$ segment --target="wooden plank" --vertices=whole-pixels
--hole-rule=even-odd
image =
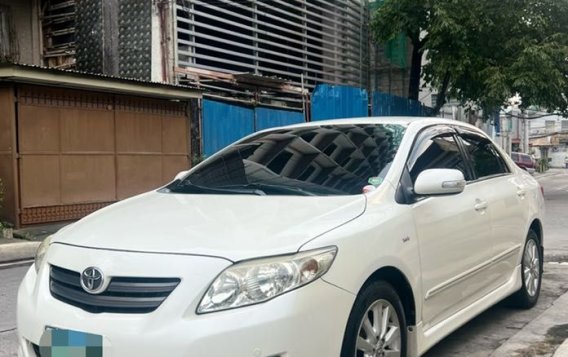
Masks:
[[[115,172],[114,155],[63,155],[61,158],[61,204],[71,204],[101,202],[107,202],[116,200]]]
[[[19,190],[18,184],[16,136],[15,124],[16,120],[14,90],[13,86],[0,86],[0,179],[2,180],[3,200],[0,204],[0,220],[7,221],[19,226],[18,215],[19,202],[18,198]]]
[[[162,152],[168,154],[179,154],[188,155],[188,149],[189,131],[186,118],[182,117],[162,117]]]
[[[59,155],[33,155],[29,154],[21,157],[20,164],[20,172],[21,202],[22,208],[41,206],[61,205],[60,172]]]
[[[140,113],[126,112],[121,112],[119,115],[117,112],[116,125],[116,137],[117,153],[152,153],[159,154],[162,150],[162,137],[158,134],[162,132],[162,120],[160,116]]]
[[[114,153],[114,134],[113,111],[108,110],[102,111],[89,111],[78,109],[63,108],[60,110],[61,120],[61,149],[62,153]]]
[[[124,199],[149,190],[155,189],[165,183],[163,179],[162,170],[162,159],[160,155],[117,155],[117,199]]]
[[[20,104],[19,109],[19,119],[18,117],[19,129],[18,133],[19,139],[19,151],[22,154],[39,153],[52,153],[56,154],[60,152],[60,124],[59,122],[60,110],[52,107],[41,107],[24,105]]]

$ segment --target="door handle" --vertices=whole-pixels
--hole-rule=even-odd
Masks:
[[[522,188],[518,188],[517,193],[518,196],[522,199],[524,199],[526,194],[526,190]]]
[[[487,209],[488,205],[489,204],[485,201],[479,201],[474,205],[474,209],[477,211],[483,211]]]

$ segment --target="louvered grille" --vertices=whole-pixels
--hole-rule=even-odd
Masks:
[[[80,273],[52,265],[50,272],[50,291],[54,298],[92,313],[148,313],[156,310],[177,286],[181,280],[177,278],[151,278],[129,277],[113,277],[106,290],[102,293],[95,295],[87,293],[81,286],[80,279]]]

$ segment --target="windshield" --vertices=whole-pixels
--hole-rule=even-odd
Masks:
[[[327,195],[350,195],[362,193],[363,187],[370,185],[379,186],[386,175],[398,148],[406,127],[396,124],[361,124],[357,125],[333,125],[280,129],[259,134],[229,147],[214,158],[204,163],[191,172],[185,179],[173,183],[167,188],[172,192],[184,193],[223,194],[290,195],[318,196]]]

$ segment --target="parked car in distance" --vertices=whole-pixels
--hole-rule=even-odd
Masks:
[[[527,154],[515,152],[511,152],[511,157],[516,165],[530,173],[534,173],[536,169],[536,160],[531,156]]]
[[[440,119],[392,118],[368,118],[316,122],[266,130],[239,140],[176,178],[168,186],[113,204],[61,230],[41,243],[34,263],[25,276],[18,293],[19,357],[50,356],[52,345],[61,354],[68,342],[76,349],[102,345],[105,357],[127,356],[270,357],[336,357],[419,356],[460,326],[503,299],[521,308],[532,308],[539,298],[543,258],[543,196],[537,180],[520,168],[479,129],[464,123]]]

